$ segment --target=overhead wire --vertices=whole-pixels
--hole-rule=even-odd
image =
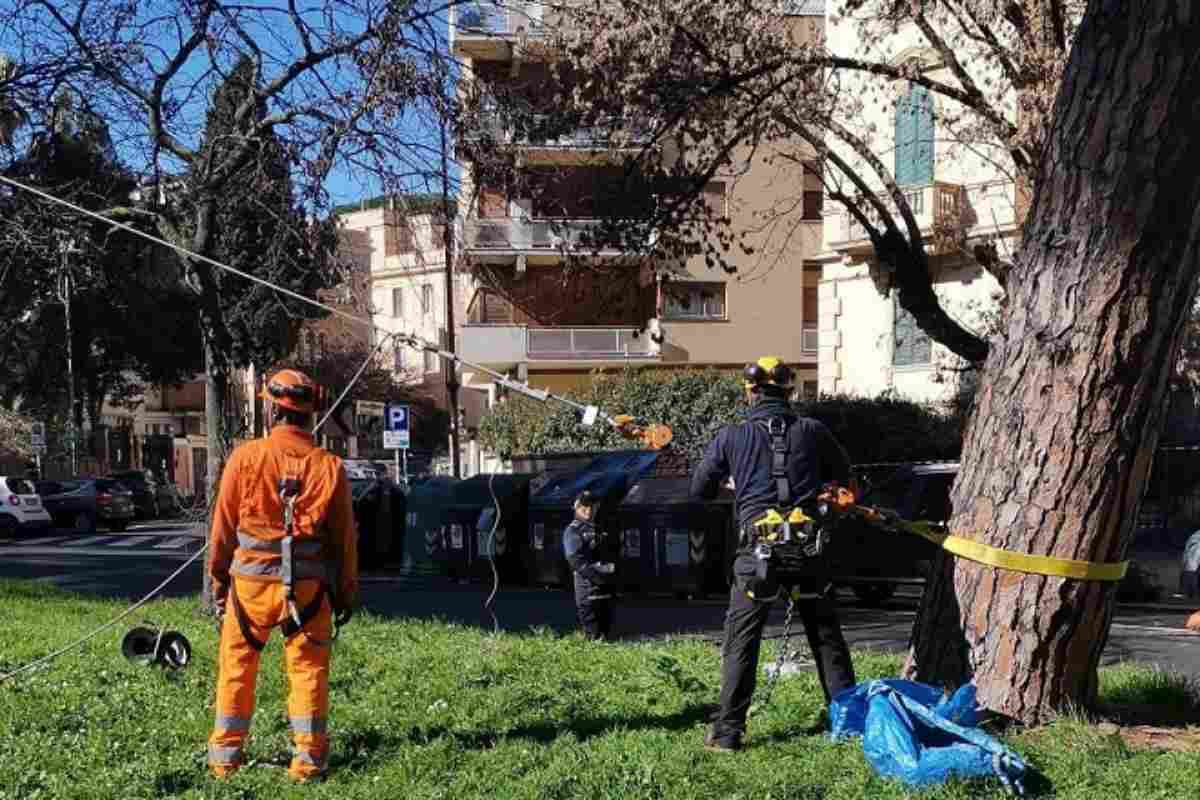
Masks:
[[[354,323],[368,328],[382,336],[350,382],[313,429],[318,430],[327,422],[384,344],[389,341],[398,340],[415,349],[431,352],[445,360],[474,369],[494,379],[499,385],[541,401],[553,400],[586,415],[590,413],[616,427],[618,422],[606,413],[544,390],[538,390],[489,368],[464,360],[455,353],[443,350],[413,334],[390,331],[374,324],[368,319],[319,301],[176,244],[7,176],[0,174],[0,182],[76,212],[193,259]],[[208,549],[208,542],[156,588],[115,618],[76,641],[15,671],[0,676],[0,681],[7,680],[67,653],[112,627],[151,600]],[[492,615],[495,631],[500,631],[500,623],[491,607],[500,588],[500,577],[493,552],[491,563],[494,587],[483,607]],[[502,508],[494,489],[494,472],[489,479],[489,489],[495,509],[490,546],[494,547],[501,516]]]

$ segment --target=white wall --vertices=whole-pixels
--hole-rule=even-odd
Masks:
[[[930,364],[895,367],[893,363],[895,341],[893,333],[896,306],[893,294],[881,295],[865,264],[847,266],[840,264],[826,265],[820,287],[820,341],[819,382],[822,393],[846,393],[870,396],[889,391],[912,400],[934,402],[948,400],[955,390],[955,368],[962,362],[941,344],[932,343]],[[981,334],[986,333],[988,312],[995,310],[999,285],[992,276],[973,263],[959,260],[954,263],[942,266],[935,275],[934,289],[947,312],[967,328]]]

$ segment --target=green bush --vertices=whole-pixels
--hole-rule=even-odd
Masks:
[[[673,429],[675,446],[697,459],[707,444],[723,425],[736,421],[741,407],[742,388],[736,376],[714,370],[658,372],[631,370],[612,375],[596,375],[587,387],[571,394],[571,399],[584,404],[597,405],[609,414],[630,413],[643,422],[664,423]],[[517,395],[493,409],[482,422],[479,433],[483,446],[505,458],[518,454],[629,449],[632,444],[603,423],[589,428],[579,425],[579,415],[571,408],[555,403],[544,404]]]
[[[598,405],[608,413],[631,413],[641,421],[665,423],[673,429],[676,447],[686,452],[694,464],[721,426],[737,421],[745,410],[740,376],[709,369],[665,372],[628,370],[616,375],[597,374],[588,386],[570,396],[579,403]],[[824,422],[842,443],[855,463],[952,459],[959,457],[962,432],[959,419],[941,414],[929,406],[886,395],[873,398],[831,395],[797,404],[798,412]],[[494,408],[482,421],[479,434],[483,446],[505,458],[513,455],[622,449],[632,446],[606,425],[583,427],[575,410],[555,403],[544,404],[517,396]]]

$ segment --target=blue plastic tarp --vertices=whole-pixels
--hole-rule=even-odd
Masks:
[[[588,490],[609,501],[619,501],[632,485],[652,469],[659,455],[657,451],[635,451],[631,452],[616,452],[599,456],[582,469],[554,477],[538,490],[531,500],[533,506],[570,505],[583,491]]]
[[[910,681],[887,679],[866,682],[845,690],[833,698],[830,707],[832,737],[837,738],[862,737],[865,756],[876,772],[885,777],[896,778],[911,786],[924,787],[942,783],[952,777],[964,778],[995,777],[1017,794],[1021,794],[1026,765],[1016,753],[979,729],[975,686],[968,683],[947,699],[938,688]]]

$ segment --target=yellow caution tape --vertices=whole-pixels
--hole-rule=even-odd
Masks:
[[[920,536],[957,556],[996,568],[1026,573],[1080,580],[1109,581],[1120,581],[1126,574],[1129,562],[1094,562],[1028,554],[1005,550],[937,530],[929,522],[909,522],[889,517],[886,521],[906,532]]]

